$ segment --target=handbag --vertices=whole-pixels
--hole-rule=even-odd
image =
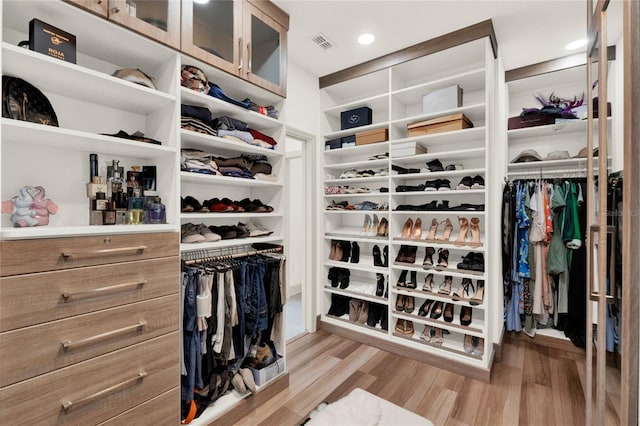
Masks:
[[[38,89],[21,78],[2,75],[2,80],[3,102],[2,116],[8,118],[58,127],[58,121],[54,110],[48,98]]]

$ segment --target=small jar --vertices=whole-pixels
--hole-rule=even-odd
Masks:
[[[165,208],[164,204],[160,203],[152,203],[149,207],[147,214],[148,218],[148,223],[153,224],[162,224],[166,223],[166,217]]]

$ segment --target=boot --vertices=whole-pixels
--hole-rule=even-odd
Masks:
[[[350,257],[351,257],[351,243],[347,241],[340,241],[339,244],[341,246],[342,250],[342,256],[340,260],[343,262],[348,262]]]
[[[377,272],[376,277],[376,296],[380,297],[383,296],[385,279],[383,274]]]
[[[350,262],[353,263],[359,263],[359,259],[360,249],[358,243],[354,241],[353,243],[352,241],[351,254],[351,258]]]

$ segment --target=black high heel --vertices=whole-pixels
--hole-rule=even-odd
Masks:
[[[383,251],[383,267],[388,267],[388,246],[384,246]]]
[[[340,260],[343,262],[348,262],[351,256],[351,243],[347,241],[340,241],[340,243],[339,243],[342,248],[342,256]]]
[[[417,272],[415,271],[410,271],[410,278],[409,282],[406,283],[406,287],[409,288],[413,289],[417,288]]]
[[[354,241],[352,244],[351,253],[351,257],[350,262],[353,263],[359,263],[359,259],[360,249],[358,243]]]
[[[378,245],[374,245],[372,253],[373,255],[373,262],[374,266],[382,267],[383,266],[383,262],[381,257],[381,253],[380,249]]]
[[[384,281],[385,283],[384,275],[380,273],[376,273],[376,296],[380,297],[383,295],[384,291]]]
[[[406,276],[408,271],[406,270],[402,270],[399,278],[397,282],[397,287],[405,287],[406,283]]]
[[[443,315],[443,317],[444,321],[448,322],[452,322],[453,320],[454,314],[453,316],[454,309],[454,305],[450,303],[447,303],[444,308]]]

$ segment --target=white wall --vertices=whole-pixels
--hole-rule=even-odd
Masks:
[[[287,71],[287,90],[286,113],[286,126],[313,135],[319,135],[320,110],[320,94],[318,86],[318,77],[308,72],[296,64],[289,61]]]

